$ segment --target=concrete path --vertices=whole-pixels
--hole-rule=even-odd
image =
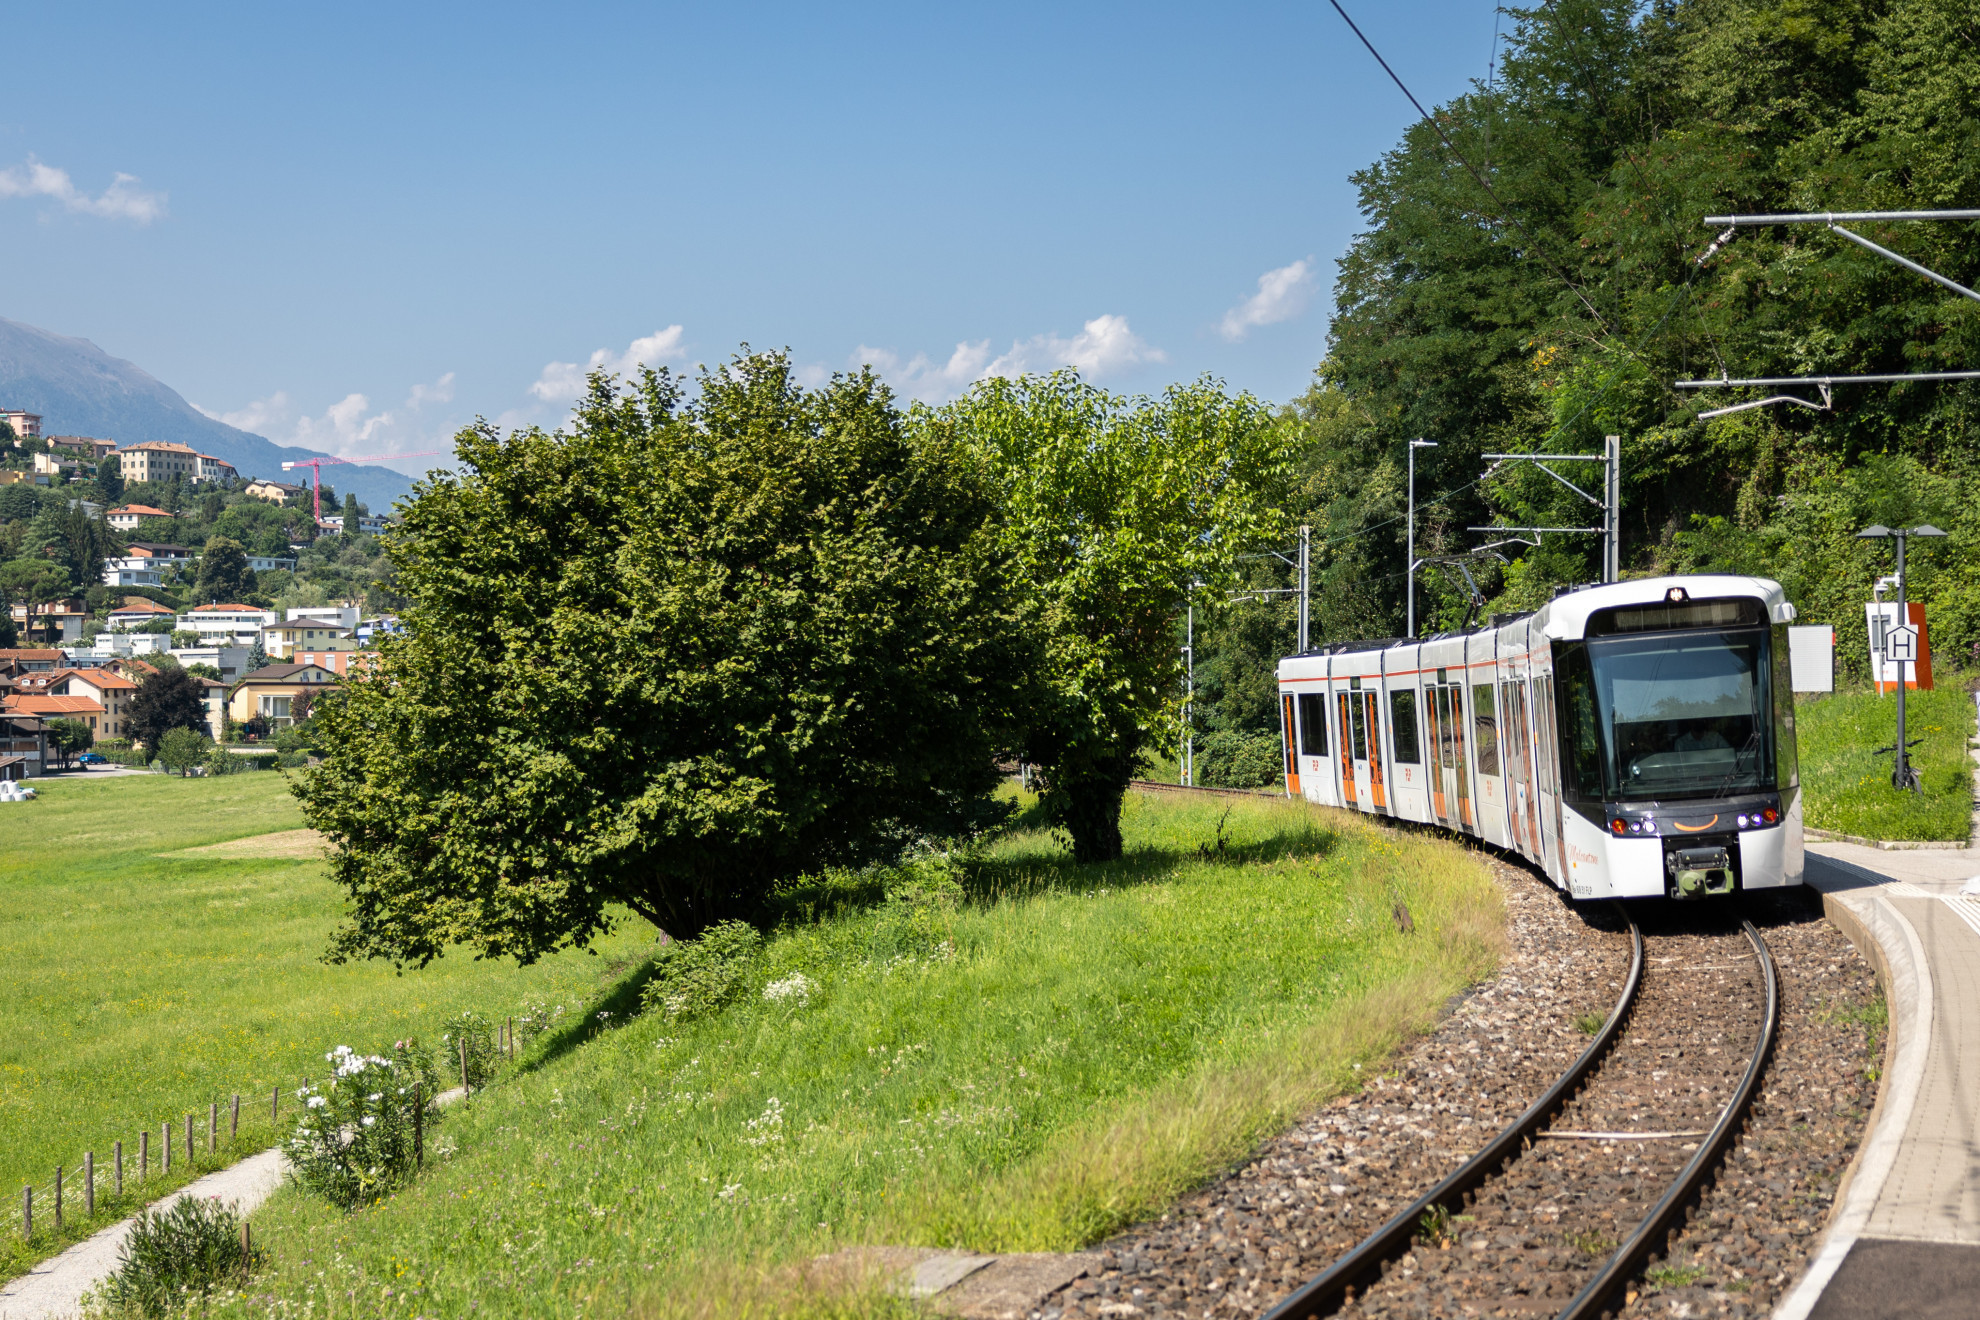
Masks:
[[[1807,881],[1822,892],[1829,915],[1879,967],[1891,1015],[1887,1064],[1876,1112],[1822,1245],[1802,1281],[1775,1311],[1776,1320],[1828,1320],[1980,1315],[1980,1058],[1980,898],[1959,892],[1980,870],[1980,850],[1888,851],[1846,843],[1809,843]]]
[[[121,1250],[134,1222],[134,1216],[110,1226],[46,1261],[0,1288],[0,1320],[72,1320],[79,1315],[82,1295],[118,1269]],[[245,1216],[265,1202],[284,1182],[290,1167],[280,1148],[270,1149],[200,1178],[146,1207],[164,1209],[185,1197],[214,1198],[233,1204]],[[464,1096],[460,1087],[437,1095],[435,1105],[448,1105]]]

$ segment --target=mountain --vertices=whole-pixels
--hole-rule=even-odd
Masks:
[[[44,434],[72,434],[114,439],[122,446],[152,440],[181,443],[229,462],[243,476],[307,483],[309,474],[282,471],[283,462],[331,455],[277,444],[202,414],[174,391],[132,363],[110,356],[89,340],[58,335],[33,326],[0,318],[0,406],[42,414]],[[340,495],[352,491],[376,514],[410,492],[413,478],[377,465],[342,465],[326,469],[323,480]]]

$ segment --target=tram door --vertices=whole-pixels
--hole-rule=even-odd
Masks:
[[[1339,696],[1339,708],[1342,718],[1343,763],[1351,780],[1352,803],[1362,812],[1372,812],[1376,805],[1374,773],[1370,763],[1370,732],[1367,714],[1366,694],[1357,688]]]
[[[1537,744],[1536,760],[1540,768],[1539,818],[1542,844],[1539,854],[1542,865],[1565,886],[1566,866],[1559,856],[1560,849],[1558,740],[1556,734],[1554,698],[1552,676],[1536,676],[1532,682],[1534,736]]]
[[[1337,724],[1335,732],[1340,775],[1343,806],[1353,808],[1359,806],[1359,794],[1353,750],[1352,719],[1350,711],[1352,693],[1340,692],[1336,699]]]
[[[1510,829],[1516,849],[1530,857],[1538,857],[1533,833],[1534,811],[1532,777],[1531,743],[1525,720],[1525,706],[1522,696],[1523,684],[1516,680],[1508,680],[1500,684],[1501,729]]]
[[[1467,730],[1464,695],[1465,691],[1461,681],[1444,689],[1449,693],[1452,715],[1450,726],[1453,752],[1453,764],[1452,769],[1458,818],[1463,828],[1476,833],[1476,819],[1471,798]]]
[[[1364,690],[1362,694],[1367,743],[1368,779],[1372,804],[1375,809],[1383,811],[1387,809],[1385,786],[1381,756],[1380,694],[1373,690]]]
[[[1470,829],[1473,825],[1464,726],[1464,708],[1462,686],[1438,683],[1432,690],[1434,696],[1430,704],[1434,727],[1434,740],[1437,751],[1437,774],[1434,782],[1437,817],[1449,827]]]
[[[1448,694],[1441,686],[1432,685],[1424,690],[1424,708],[1428,726],[1429,742],[1429,779],[1434,817],[1439,824],[1450,825],[1452,796],[1447,783],[1446,767],[1450,764],[1448,735],[1449,715]]]

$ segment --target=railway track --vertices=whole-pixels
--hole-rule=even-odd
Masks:
[[[1759,1087],[1777,1028],[1781,991],[1771,955],[1753,924],[1713,930],[1703,909],[1670,917],[1671,930],[1650,937],[1631,919],[1632,965],[1615,1006],[1586,1049],[1553,1085],[1479,1152],[1270,1311],[1265,1320],[1308,1320],[1347,1311],[1357,1315],[1413,1314],[1456,1301],[1582,1320],[1609,1309],[1667,1237],[1727,1152]]]

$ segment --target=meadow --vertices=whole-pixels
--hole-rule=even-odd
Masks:
[[[1893,755],[1875,753],[1895,743],[1895,693],[1880,696],[1868,688],[1797,700],[1797,726],[1806,826],[1868,838],[1894,840],[1967,841],[1973,809],[1973,764],[1967,746],[1975,731],[1975,704],[1962,675],[1944,675],[1937,689],[1907,693],[1907,737],[1924,740],[1910,752],[1921,775],[1922,793],[1898,792],[1891,783]]]
[[[256,1215],[256,1239],[274,1254],[270,1269],[215,1313],[563,1316],[594,1303],[635,1314],[784,1313],[807,1308],[785,1266],[849,1243],[886,1242],[1064,1251],[1138,1220],[1244,1156],[1262,1136],[1347,1088],[1459,990],[1491,971],[1501,946],[1502,907],[1481,858],[1450,841],[1398,834],[1300,803],[1133,793],[1124,819],[1129,852],[1119,862],[1078,867],[1048,830],[1025,822],[975,856],[927,856],[891,873],[829,876],[786,894],[787,919],[765,944],[729,1006],[699,1019],[670,1020],[661,1007],[628,1018],[633,981],[585,1015],[588,1038],[548,1040],[495,1085],[443,1116],[421,1178],[351,1215],[287,1188]]]
[[[568,953],[531,968],[454,957],[401,975],[381,963],[329,966],[319,959],[342,905],[280,774],[264,773],[205,779],[158,777],[44,780],[37,801],[0,805],[0,957],[8,992],[0,998],[0,1185],[15,1189],[0,1246],[0,1277],[7,1277],[130,1208],[137,1195],[138,1132],[148,1129],[153,1156],[147,1196],[273,1142],[294,1115],[290,1092],[336,1044],[438,1036],[442,1019],[464,1008],[509,1015],[528,999],[579,1005],[651,951],[654,931],[632,920],[596,954]],[[95,1151],[100,1191],[96,1221],[82,1218],[79,1168],[85,1150]],[[55,1166],[67,1168],[65,1232],[53,1233],[51,1194]],[[20,1239],[19,1187],[36,1186],[36,1238]],[[127,1197],[112,1199],[111,1144],[121,1138],[126,1150]],[[175,1120],[173,1176],[160,1178],[160,1125]],[[241,1140],[229,1149],[226,1102],[234,1092],[243,1096]],[[199,1159],[184,1162],[183,1118],[196,1110]],[[206,1154],[207,1106],[221,1104],[220,1150]],[[278,1128],[269,1118],[270,1092],[279,1086],[290,1109]]]

